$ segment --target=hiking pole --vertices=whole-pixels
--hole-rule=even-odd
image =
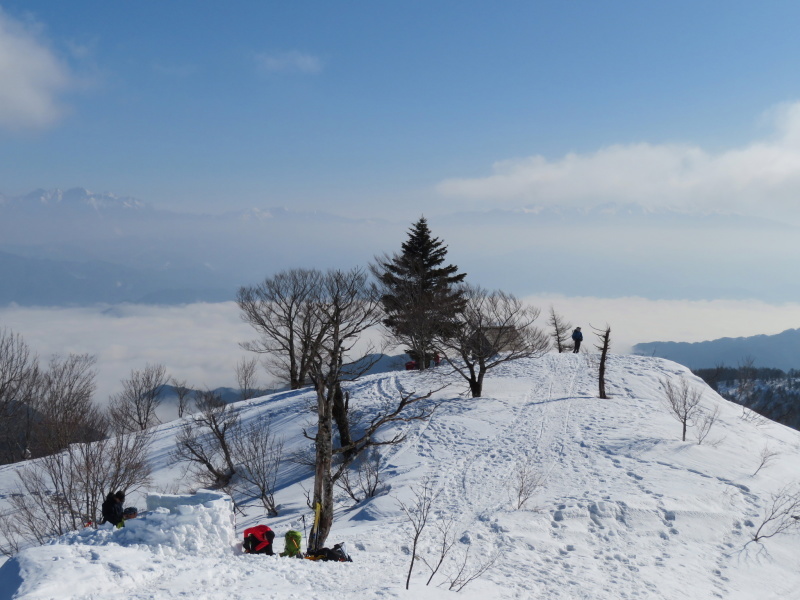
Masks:
[[[306,522],[305,515],[302,515],[302,519],[304,530],[304,535],[305,539],[309,539],[307,537],[306,526]]]

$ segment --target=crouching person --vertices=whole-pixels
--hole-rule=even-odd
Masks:
[[[244,530],[243,535],[244,535],[243,548],[244,552],[254,554],[258,553],[270,555],[274,555],[273,548],[273,542],[275,535],[273,531],[266,525],[258,525]]]
[[[101,524],[110,523],[117,527],[124,526],[123,509],[123,503],[125,499],[125,493],[121,490],[114,493],[109,493],[102,505],[101,509],[103,519]]]

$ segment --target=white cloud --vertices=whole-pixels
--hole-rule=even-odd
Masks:
[[[40,129],[53,125],[65,112],[58,96],[72,85],[72,77],[68,69],[43,42],[36,28],[13,19],[0,9],[0,128],[11,130]]]
[[[319,73],[322,69],[323,65],[321,59],[315,56],[295,51],[273,54],[258,54],[255,58],[260,69],[266,72],[297,72],[313,74]]]
[[[800,103],[780,105],[766,113],[775,131],[768,139],[755,141],[743,147],[714,153],[691,144],[615,144],[587,154],[571,153],[559,159],[550,160],[540,155],[497,162],[492,167],[493,173],[486,177],[451,179],[443,181],[436,187],[440,194],[453,197],[513,203],[575,205],[606,202],[633,202],[653,207],[690,208],[737,210],[757,209],[778,212],[797,209],[797,199],[800,194]]]

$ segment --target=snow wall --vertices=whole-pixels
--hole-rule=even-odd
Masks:
[[[152,494],[147,497],[147,512],[135,519],[126,521],[125,527],[118,529],[110,524],[71,532],[43,546],[28,548],[6,562],[0,569],[0,600],[40,600],[62,597],[67,589],[73,595],[106,590],[125,589],[157,576],[159,571],[152,566],[165,558],[185,556],[217,557],[233,555],[236,542],[233,505],[230,497],[225,494],[208,491],[201,491],[193,495],[174,495]],[[102,553],[92,550],[98,546],[104,546]]]

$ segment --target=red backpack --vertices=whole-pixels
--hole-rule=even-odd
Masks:
[[[258,525],[244,530],[243,535],[244,535],[243,548],[246,553],[263,553],[269,555],[273,555],[273,542],[275,535],[273,531],[266,525]]]

